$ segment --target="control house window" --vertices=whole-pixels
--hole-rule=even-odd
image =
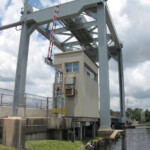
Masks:
[[[91,79],[96,80],[97,76],[97,75],[88,65],[84,64],[84,70],[88,76],[90,76]]]
[[[66,72],[70,73],[73,72],[79,72],[79,62],[76,62],[72,63],[67,63],[66,66]]]

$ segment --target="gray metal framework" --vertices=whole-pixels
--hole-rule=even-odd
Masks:
[[[101,127],[99,128],[106,129],[110,129],[110,103],[109,80],[109,71],[108,62],[111,57],[117,61],[118,61],[119,78],[120,96],[120,104],[121,118],[122,122],[125,122],[125,113],[124,90],[123,63],[122,60],[122,44],[119,39],[112,20],[107,4],[104,0],[78,0],[66,3],[60,5],[60,11],[58,17],[58,27],[56,30],[56,35],[54,43],[56,47],[57,47],[63,52],[81,49],[83,49],[92,60],[99,63],[99,79],[100,101],[100,111]],[[8,25],[0,27],[0,31],[1,30],[20,25],[22,26],[20,41],[16,74],[15,84],[13,115],[17,115],[18,110],[18,106],[24,105],[24,99],[22,95],[18,95],[18,91],[22,93],[25,91],[26,72],[27,66],[28,55],[29,43],[30,36],[35,29],[42,34],[45,38],[49,39],[51,31],[50,26],[53,20],[53,13],[56,6],[33,12],[32,7],[28,4],[28,0],[26,0],[24,5],[24,9],[22,12],[22,16],[20,21],[13,24]],[[65,36],[65,40],[61,40],[61,36]],[[90,19],[85,19],[88,17]]]

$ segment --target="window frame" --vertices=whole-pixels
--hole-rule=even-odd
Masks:
[[[97,75],[85,62],[84,65],[84,71],[89,77],[95,81],[97,81]]]
[[[79,73],[79,62],[67,62],[69,63],[65,63],[66,74],[67,73],[75,73],[73,72]],[[72,65],[67,67],[67,65],[68,65],[70,64]],[[72,71],[67,71],[69,69]],[[73,70],[76,69],[78,71]],[[78,65],[73,65],[76,64]]]

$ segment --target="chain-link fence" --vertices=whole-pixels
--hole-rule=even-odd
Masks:
[[[40,96],[26,93],[18,93],[23,96],[25,105],[20,105],[17,107],[24,108],[24,114],[25,112],[24,116],[26,116],[26,112],[28,108],[28,110],[34,109],[46,111],[51,110],[52,106],[52,101],[53,99],[49,97]],[[12,109],[13,105],[13,101],[14,91],[12,90],[4,89],[0,88],[0,107],[11,107]]]

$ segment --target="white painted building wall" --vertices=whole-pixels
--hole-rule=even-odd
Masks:
[[[82,51],[74,51],[72,52],[67,52],[63,53],[55,54],[54,59],[54,64],[62,68],[64,72],[64,82],[66,77],[76,77],[76,85],[75,90],[76,88],[75,96],[70,97],[66,97],[65,92],[65,90],[63,95],[65,103],[65,107],[67,111],[67,112],[66,116],[73,117],[86,117],[99,118],[98,90],[98,79],[94,80],[89,76],[87,74],[84,70],[84,66],[85,62],[98,76],[98,66]],[[66,72],[66,63],[72,63],[74,62],[79,62],[79,72],[75,72],[69,73]],[[65,89],[65,82],[63,88]]]

